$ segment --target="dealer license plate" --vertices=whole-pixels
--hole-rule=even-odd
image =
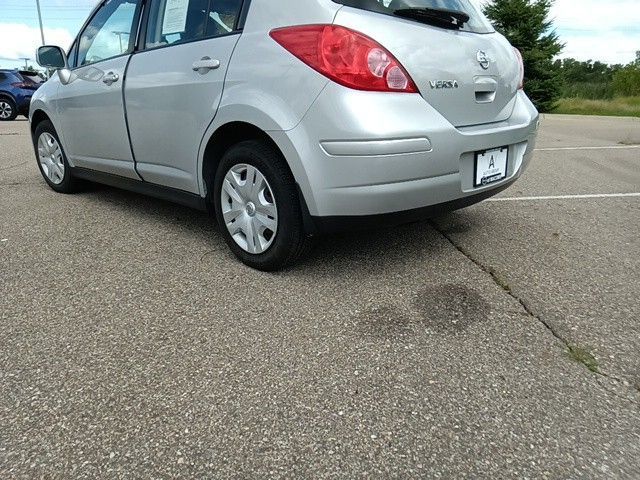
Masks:
[[[507,175],[508,155],[508,147],[505,146],[500,148],[488,150],[481,152],[477,152],[475,158],[475,181],[474,186],[479,187],[486,186],[505,179]]]

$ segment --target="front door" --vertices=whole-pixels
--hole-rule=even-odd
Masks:
[[[123,99],[123,89],[126,67],[134,48],[139,21],[142,0],[105,0],[95,13],[78,38],[70,56],[73,60],[71,82],[60,86],[58,108],[67,155],[74,166],[86,168],[137,179],[127,131]]]
[[[200,143],[219,106],[223,90],[225,76],[233,50],[240,36],[238,25],[242,0],[154,0],[151,6],[144,49],[133,56],[128,68],[125,89],[125,97],[132,147],[136,159],[138,172],[145,181],[194,193],[198,192],[197,160]]]

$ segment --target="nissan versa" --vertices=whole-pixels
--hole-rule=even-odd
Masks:
[[[315,235],[339,229],[402,223],[481,201],[505,189],[523,173],[532,155],[538,126],[538,113],[522,89],[524,73],[521,55],[494,29],[470,0],[106,0],[96,7],[67,54],[60,47],[42,46],[37,53],[39,64],[59,71],[34,94],[30,107],[31,130],[39,167],[50,188],[63,193],[72,192],[80,179],[97,181],[212,211],[231,250],[248,266],[273,271],[295,262]]]

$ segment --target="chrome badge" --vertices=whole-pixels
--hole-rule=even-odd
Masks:
[[[459,88],[459,83],[455,80],[442,80],[438,81],[431,81],[429,82],[431,89],[455,89]]]
[[[484,51],[480,50],[477,54],[477,60],[482,68],[486,71],[488,69],[490,65],[490,61],[488,56],[487,55]]]

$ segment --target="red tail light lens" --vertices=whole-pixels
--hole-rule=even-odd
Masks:
[[[16,83],[12,83],[11,85],[16,88],[25,89],[29,88],[31,86],[27,83],[23,82],[18,82]]]
[[[525,73],[523,59],[521,52],[516,48],[514,46],[514,51],[519,64],[520,74],[519,84],[518,89],[523,89],[524,87],[524,75]]]
[[[312,68],[334,81],[349,88],[368,91],[417,93],[418,89],[409,75],[396,59],[387,50],[372,39],[358,32],[337,25],[307,25],[277,29],[270,32],[271,37],[288,51]]]

